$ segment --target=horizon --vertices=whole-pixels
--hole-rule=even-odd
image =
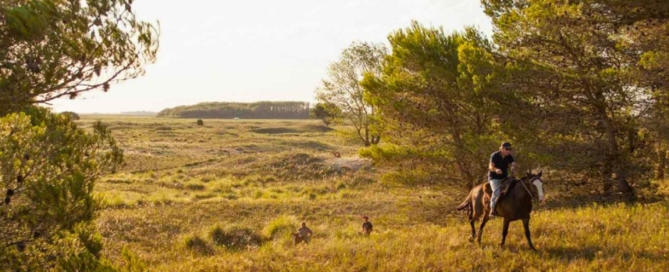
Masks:
[[[315,2],[303,0],[277,3],[272,1],[233,4],[204,0],[197,0],[194,4],[182,5],[151,0],[142,0],[135,3],[134,9],[141,20],[152,22],[160,21],[161,32],[159,53],[156,63],[147,65],[145,76],[112,85],[109,92],[95,91],[85,93],[75,100],[65,98],[52,101],[50,107],[56,112],[71,111],[81,113],[117,114],[123,112],[143,111],[158,112],[164,109],[207,102],[301,101],[315,103],[314,91],[326,76],[329,64],[337,60],[343,50],[356,41],[388,44],[386,37],[396,30],[407,28],[413,19],[426,26],[439,27],[448,33],[462,30],[466,26],[474,26],[490,36],[492,25],[478,1],[458,0],[435,1],[431,0],[414,1],[398,0],[388,4],[378,0],[361,2],[351,0]]]

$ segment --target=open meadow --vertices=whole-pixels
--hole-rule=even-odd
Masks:
[[[548,204],[536,207],[530,222],[533,241],[539,252],[529,251],[520,222],[512,222],[506,249],[499,248],[502,224],[500,219],[491,220],[485,228],[482,245],[468,242],[469,227],[465,214],[453,211],[467,194],[465,187],[445,186],[408,187],[379,182],[384,171],[357,157],[357,144],[339,136],[341,128],[332,129],[312,120],[206,120],[199,127],[194,119],[167,119],[150,117],[84,116],[78,123],[86,129],[98,119],[109,126],[125,153],[126,164],[118,173],[105,176],[96,186],[97,193],[105,199],[106,205],[96,222],[105,242],[104,254],[119,261],[123,248],[129,249],[138,255],[151,271],[669,271],[669,204],[666,200],[635,204],[595,204],[589,199],[576,197],[549,174],[544,177]],[[311,243],[293,246],[290,234],[298,228],[300,222],[306,222],[315,234]],[[375,231],[368,238],[360,235],[361,215],[369,215]],[[332,152],[341,152],[341,158],[335,158]]]

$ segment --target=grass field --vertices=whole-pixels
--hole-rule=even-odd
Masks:
[[[535,209],[531,223],[533,240],[540,253],[528,250],[520,222],[512,223],[506,249],[498,248],[501,237],[501,220],[493,220],[486,226],[482,246],[468,242],[469,227],[464,214],[452,211],[467,193],[462,187],[435,186],[411,188],[378,182],[383,171],[358,158],[356,142],[341,136],[341,129],[331,130],[317,121],[207,120],[199,127],[193,119],[164,119],[149,117],[83,116],[80,124],[87,128],[97,119],[112,127],[115,136],[125,150],[127,165],[118,173],[104,177],[95,188],[108,204],[98,218],[98,226],[105,240],[105,254],[118,260],[124,247],[141,256],[152,271],[669,271],[669,202],[665,201],[632,205],[618,204],[595,204],[560,191],[559,181],[545,176],[549,204]],[[312,244],[293,246],[290,235],[303,220],[315,231]],[[369,238],[359,235],[362,215],[369,215],[376,231]],[[343,158],[336,158],[331,154],[340,151]]]

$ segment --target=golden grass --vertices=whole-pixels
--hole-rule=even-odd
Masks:
[[[142,258],[152,271],[669,271],[669,235],[669,202],[629,205],[620,204],[602,205],[570,200],[559,190],[558,182],[547,177],[547,189],[554,202],[536,210],[531,221],[533,241],[540,253],[528,250],[520,222],[512,223],[505,251],[498,247],[501,237],[501,220],[492,220],[485,228],[482,245],[468,243],[469,227],[464,214],[452,211],[467,193],[461,188],[438,186],[416,188],[394,187],[376,181],[384,169],[365,169],[354,173],[333,167],[331,151],[340,151],[344,157],[354,157],[359,147],[337,137],[339,132],[323,129],[317,121],[248,120],[207,120],[204,126],[197,126],[194,119],[165,119],[141,117],[96,116],[79,121],[85,126],[98,118],[114,127],[114,132],[127,153],[128,164],[120,173],[107,176],[96,187],[98,193],[106,198],[108,206],[100,214],[98,225],[105,240],[105,254],[119,260],[123,248],[129,248]],[[226,237],[234,230],[262,235],[262,244],[231,251],[212,237]],[[294,247],[287,234],[304,220],[315,233],[311,244]],[[369,237],[359,235],[362,214],[371,216],[376,231]]]

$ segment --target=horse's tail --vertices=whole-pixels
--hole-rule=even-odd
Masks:
[[[461,211],[472,207],[472,196],[471,192],[470,192],[467,197],[456,209],[459,211]]]

